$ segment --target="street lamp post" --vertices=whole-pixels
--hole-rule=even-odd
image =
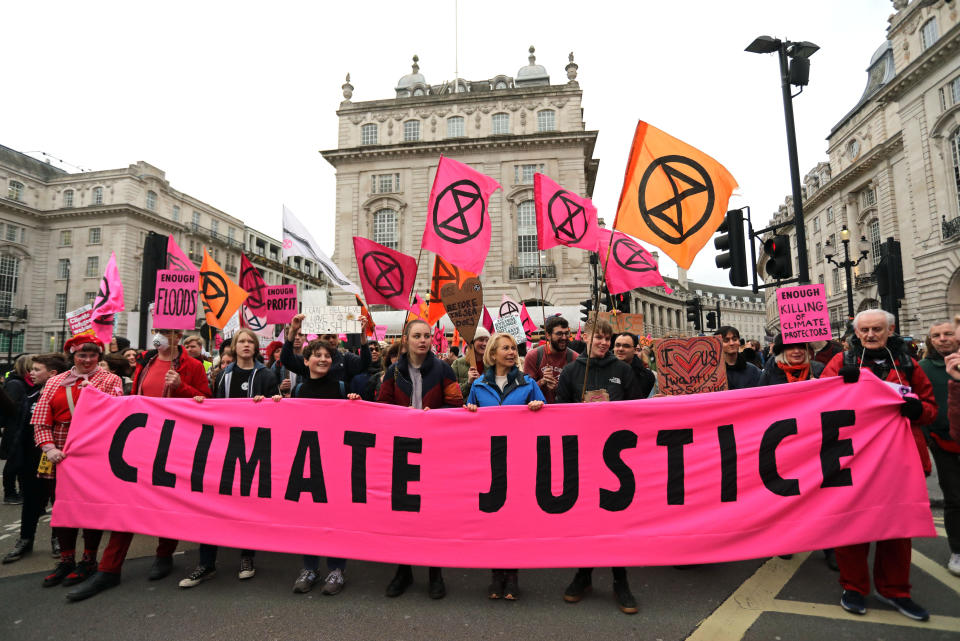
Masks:
[[[69,294],[69,287],[71,271],[71,264],[70,259],[66,259],[66,274],[65,301],[61,335],[61,340],[60,351],[64,349],[66,338],[66,331],[67,325],[66,314],[68,307],[67,301]]]
[[[820,48],[816,45],[808,41],[798,42],[784,41],[768,36],[759,36],[744,51],[755,53],[778,53],[790,169],[794,212],[794,226],[796,230],[798,258],[798,284],[806,284],[810,283],[805,230],[802,208],[802,197],[792,99],[791,85],[802,87],[807,84],[809,79],[809,57]]]
[[[834,254],[826,254],[825,257],[828,262],[838,267],[843,267],[845,271],[847,303],[848,305],[848,316],[852,319],[854,315],[854,305],[851,279],[851,270],[858,265],[866,258],[869,253],[865,236],[861,236],[860,241],[860,257],[855,261],[851,261],[849,252],[850,236],[850,232],[845,224],[840,233],[841,239],[844,249],[844,261],[838,263],[833,258]],[[826,243],[826,247],[830,248],[831,244],[828,238]]]

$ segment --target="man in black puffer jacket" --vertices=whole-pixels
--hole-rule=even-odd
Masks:
[[[722,351],[726,366],[728,386],[729,390],[756,387],[759,382],[761,371],[756,365],[748,362],[740,351],[740,335],[737,328],[730,326],[722,326],[713,334],[721,337],[723,341]]]

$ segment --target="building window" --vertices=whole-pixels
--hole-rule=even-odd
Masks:
[[[921,42],[922,50],[925,50],[931,46],[938,38],[938,29],[936,19],[937,18],[933,17],[924,23],[920,30],[921,34]]]
[[[101,228],[97,227],[89,228],[88,237],[88,244],[93,245],[97,245],[101,244]]]
[[[146,207],[148,210],[155,211],[157,204],[157,194],[152,191],[148,191],[146,197]]]
[[[377,144],[378,134],[377,124],[367,124],[362,126],[361,131],[361,145],[372,145]]]
[[[951,138],[951,148],[953,160],[954,185],[958,201],[958,208],[960,208],[960,127],[954,131],[954,132]]]
[[[461,137],[465,136],[465,131],[464,118],[459,116],[455,116],[447,119],[447,138]]]
[[[832,206],[827,208],[826,213],[826,221],[828,224],[833,222],[834,220],[834,211]]]
[[[494,89],[496,90],[500,90],[507,89],[508,87],[507,83],[502,80],[500,80],[495,83]]]
[[[21,331],[13,337],[13,342],[12,346],[8,344],[10,335],[5,332],[0,339],[0,352],[17,353],[23,352],[24,340],[24,333]]]
[[[93,190],[93,205],[103,205],[103,187],[95,187]]]
[[[6,240],[10,242],[17,242],[20,235],[20,227],[8,223],[6,227]]]
[[[815,247],[816,251],[815,256],[816,254],[816,261],[820,263],[823,259],[822,243],[817,242]]]
[[[213,238],[218,238],[219,221],[215,219],[211,219],[211,234]]]
[[[517,228],[517,260],[519,266],[537,266],[538,260],[536,212],[534,201],[530,200],[519,203],[518,207]]]
[[[8,316],[13,306],[16,293],[18,288],[20,259],[13,256],[5,255],[7,256],[0,256],[0,311],[4,312],[2,316]]]
[[[93,305],[96,299],[97,293],[95,292],[85,292],[84,297],[84,305]]]
[[[66,310],[66,293],[57,293],[55,296],[55,319],[61,319],[65,318]]]
[[[819,216],[815,216],[813,219],[813,231],[815,232],[819,232],[820,230],[820,221]]]
[[[373,175],[371,183],[371,193],[394,193],[400,191],[400,173],[390,174]]]
[[[552,110],[542,110],[537,113],[537,128],[538,132],[554,131],[556,129],[555,118],[555,112]]]
[[[195,232],[199,229],[200,225],[200,213],[194,210],[192,213],[192,227]]]
[[[66,190],[63,195],[63,207],[73,207],[74,195],[73,190]]]
[[[8,198],[12,200],[20,201],[23,199],[24,185],[17,181],[10,181],[8,188]]]
[[[872,262],[875,267],[879,263],[881,255],[881,241],[880,228],[878,220],[874,220],[869,223],[868,230],[868,237],[871,247]]]
[[[231,245],[235,243],[235,229],[231,227],[228,227],[228,240]]]
[[[830,234],[826,242],[827,246],[831,248],[831,251],[836,252],[837,250],[836,239],[835,234]]]
[[[492,134],[495,135],[510,134],[509,114],[505,113],[498,113],[492,115]]]
[[[861,191],[861,207],[865,209],[866,208],[876,205],[876,191],[874,187],[870,187]]]
[[[72,230],[61,230],[59,237],[59,246],[65,247],[72,245]]]
[[[840,270],[837,268],[833,268],[832,273],[832,288],[831,295],[839,293],[841,290],[841,279]]]
[[[951,101],[952,104],[960,104],[960,75],[952,80],[949,86],[950,89]],[[946,105],[942,104],[942,106],[945,110]]]
[[[525,164],[523,165],[515,165],[515,184],[533,184],[534,180],[534,174],[538,172],[543,173],[544,169],[544,164]]]
[[[396,212],[390,209],[382,209],[374,213],[373,220],[373,241],[395,250],[399,250],[398,235],[397,216]]]
[[[65,280],[65,279],[69,278],[70,268],[70,259],[59,259],[57,266],[57,279]]]
[[[404,123],[404,141],[407,142],[419,141],[420,137],[420,120],[409,120]]]
[[[416,97],[425,95],[424,90],[421,88],[415,88],[412,95]]]
[[[99,256],[92,256],[87,258],[86,267],[86,271],[85,273],[86,277],[97,277],[101,276],[99,268]]]

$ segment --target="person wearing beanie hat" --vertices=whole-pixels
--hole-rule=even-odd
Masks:
[[[99,367],[99,362],[103,357],[104,343],[93,334],[76,336],[65,342],[64,350],[74,365],[71,369],[48,379],[34,409],[31,421],[34,427],[34,440],[44,453],[38,473],[39,478],[56,479],[56,466],[67,456],[63,451],[76,403],[85,387],[91,386],[109,395],[122,396],[123,384],[119,377]],[[75,561],[75,549],[79,528],[58,527],[53,529],[59,541],[61,552],[60,561],[53,572],[43,578],[43,587],[50,587],[60,584],[71,585],[82,582],[97,569],[96,556],[102,534],[102,530],[84,529],[84,552],[80,563]]]
[[[483,359],[487,344],[490,338],[490,332],[482,326],[476,329],[473,339],[463,356],[454,361],[451,367],[456,375],[462,395],[465,399],[469,394],[473,381],[483,376],[484,366]]]

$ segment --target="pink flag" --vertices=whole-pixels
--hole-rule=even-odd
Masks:
[[[197,267],[194,264],[184,253],[179,247],[172,234],[168,237],[167,252],[167,269],[171,270],[188,271],[197,271]]]
[[[485,329],[492,334],[494,333],[494,323],[491,315],[489,311],[486,306],[484,306],[482,324]]]
[[[532,333],[537,331],[537,326],[530,316],[525,304],[522,303],[520,317],[521,315],[521,320],[524,330],[529,337]]]
[[[441,326],[437,326],[434,330],[433,339],[433,346],[434,352],[438,355],[443,354],[449,350],[448,343],[445,337],[445,328]]]
[[[417,267],[416,259],[365,238],[354,236],[353,241],[360,279],[360,283],[368,304],[384,304],[399,310],[409,310],[409,294],[414,284]]]
[[[429,200],[427,220],[421,246],[440,255],[451,263],[476,274],[480,273],[489,250],[492,224],[489,209],[489,196],[501,187],[497,181],[463,164],[441,156]]]
[[[582,328],[580,323],[578,323],[578,329],[575,338],[575,340],[580,341],[582,340]]]
[[[242,289],[249,293],[240,309],[240,326],[252,329],[256,332],[260,332],[266,330],[268,323],[266,319],[267,313],[266,303],[267,293],[267,285],[258,270],[245,255],[241,253],[241,270],[239,284]]]
[[[543,250],[559,245],[582,248],[592,252],[596,246],[598,226],[597,221],[597,211],[590,199],[580,197],[561,187],[544,174],[536,173],[534,177],[534,199],[537,219],[538,239],[538,249]]]
[[[658,270],[658,265],[652,255],[633,238],[619,231],[614,232],[612,246],[610,246],[611,231],[600,228],[599,233],[599,243],[597,249],[605,269],[606,283],[611,294],[621,293],[640,287],[648,287],[663,286],[668,294],[673,291],[664,281]],[[608,246],[611,259],[607,265]]]
[[[114,314],[124,310],[124,300],[123,289],[117,266],[115,253],[112,252],[105,271],[100,283],[100,287],[91,312],[91,321],[96,334],[105,344],[109,343],[113,335],[114,321]]]

